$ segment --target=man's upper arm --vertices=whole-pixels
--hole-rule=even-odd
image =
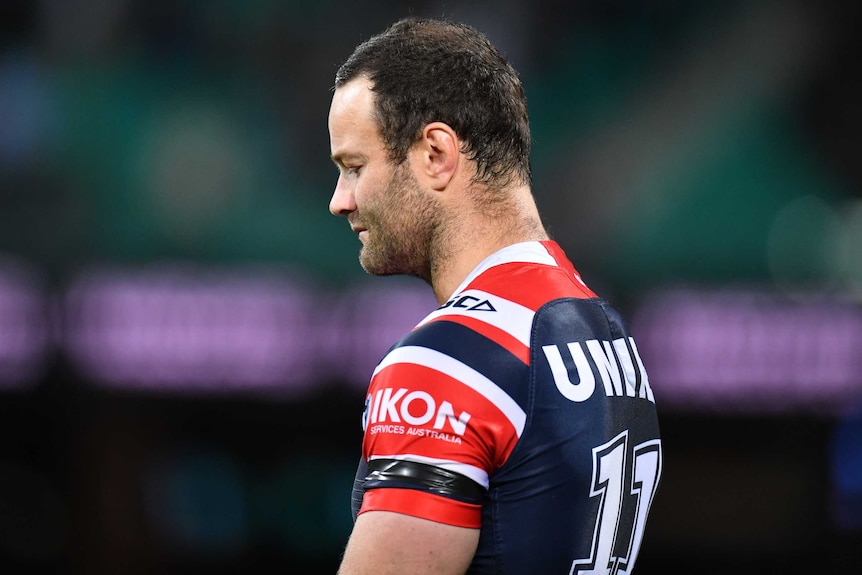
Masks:
[[[479,537],[479,529],[458,527],[398,513],[383,511],[368,511],[358,517],[348,543],[338,575],[460,575],[466,572],[476,551]]]

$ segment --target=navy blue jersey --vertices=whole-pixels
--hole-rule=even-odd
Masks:
[[[559,247],[554,242],[530,242],[508,247],[487,259],[464,281],[449,301],[393,346],[374,372],[366,401],[363,450],[354,488],[354,514],[372,510],[394,511],[454,525],[481,529],[478,547],[469,574],[630,573],[640,547],[647,516],[661,476],[662,454],[654,397],[634,340],[618,313],[586,287]]]

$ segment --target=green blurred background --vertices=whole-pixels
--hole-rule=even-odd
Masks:
[[[633,319],[658,400],[667,451],[667,468],[636,573],[797,573],[843,571],[858,565],[862,540],[862,187],[859,4],[839,1],[500,0],[467,2],[212,0],[1,0],[0,5],[0,273],[0,381],[0,568],[9,573],[333,573],[350,527],[349,491],[359,448],[363,385],[385,345],[434,306],[417,282],[366,278],[355,260],[359,245],[346,223],[326,210],[337,175],[330,161],[326,120],[335,70],[358,43],[404,15],[448,17],[472,24],[489,35],[521,72],[533,121],[535,192],[544,220],[590,285]],[[248,375],[263,337],[269,373]],[[188,360],[158,355],[206,347]],[[249,349],[231,358],[231,342]]]

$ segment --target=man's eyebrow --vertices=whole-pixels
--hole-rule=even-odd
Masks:
[[[353,160],[365,161],[365,157],[361,154],[351,153],[343,152],[345,153],[337,153],[330,155],[331,159],[336,165],[341,166],[345,165],[345,162]]]

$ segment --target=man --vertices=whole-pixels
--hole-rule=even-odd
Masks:
[[[530,137],[525,97],[517,74],[482,34],[467,26],[443,21],[405,19],[360,45],[337,72],[329,119],[331,153],[340,175],[329,207],[333,214],[345,216],[361,242],[360,263],[370,275],[410,274],[427,280],[441,305],[390,350],[373,373],[363,413],[364,441],[353,496],[355,524],[342,560],[340,574],[567,574],[630,573],[638,553],[647,516],[661,473],[662,458],[654,399],[635,344],[617,313],[586,286],[559,246],[548,238],[531,194]]]

